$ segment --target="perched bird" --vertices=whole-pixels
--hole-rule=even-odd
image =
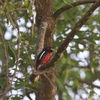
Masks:
[[[40,68],[41,67],[50,60],[51,56],[51,54],[54,50],[53,51],[52,47],[47,47],[43,49],[37,57],[36,62],[36,69]]]

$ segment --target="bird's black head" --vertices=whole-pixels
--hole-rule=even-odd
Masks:
[[[49,51],[49,52],[53,52],[55,50],[51,47],[46,47],[45,49]]]

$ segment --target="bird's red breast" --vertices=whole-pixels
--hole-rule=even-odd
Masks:
[[[53,51],[51,47],[47,47],[43,49],[37,57],[36,62],[36,69],[40,68],[42,66],[46,63],[48,62],[51,57],[51,52]]]

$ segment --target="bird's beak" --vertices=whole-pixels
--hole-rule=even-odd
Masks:
[[[54,51],[56,50],[52,48],[53,49],[51,49],[53,53]]]

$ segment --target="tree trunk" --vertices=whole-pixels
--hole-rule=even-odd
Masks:
[[[35,4],[36,12],[37,16],[36,14],[36,22],[38,29],[38,33],[40,37],[37,38],[42,38],[40,34],[42,34],[40,30],[40,29],[42,26],[41,23],[45,22],[47,23],[47,27],[42,27],[44,28],[46,28],[45,35],[43,38],[44,38],[44,43],[42,43],[38,42],[37,47],[37,52],[38,50],[37,54],[39,54],[41,50],[41,47],[40,46],[46,47],[48,46],[52,46],[53,31],[55,26],[55,20],[52,16],[52,10],[53,0],[35,0]],[[52,71],[56,68],[52,68],[51,70],[50,68],[50,73],[44,74],[40,76],[41,83],[38,88],[36,94],[36,100],[55,100],[56,89],[55,86],[55,72]]]
[[[56,91],[55,84],[55,80],[54,76],[55,78],[55,73],[50,73],[52,74],[46,74],[46,77],[45,75],[41,75],[41,83],[39,87],[38,88],[36,95],[36,100],[55,100],[55,95]]]

